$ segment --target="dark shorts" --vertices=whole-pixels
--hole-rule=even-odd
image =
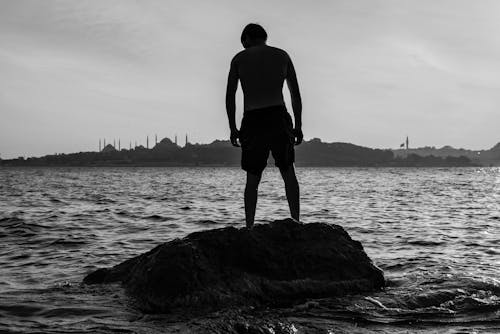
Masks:
[[[247,111],[245,110],[240,129],[240,141],[242,149],[242,156],[241,163],[242,169],[253,174],[261,174],[267,165],[267,161],[270,151],[275,161],[275,165],[280,168],[286,168],[294,163],[294,146],[293,125],[292,120],[285,106],[272,106],[264,108]]]

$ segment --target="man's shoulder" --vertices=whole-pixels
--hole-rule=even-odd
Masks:
[[[280,48],[272,46],[266,45],[265,48],[261,49],[256,49],[250,48],[242,50],[235,55],[232,60],[233,61],[238,61],[238,60],[247,56],[252,56],[252,54],[258,53],[262,54],[263,53],[269,53],[282,56],[286,58],[290,58],[289,57],[288,53],[284,50]]]
[[[286,57],[289,57],[288,53],[284,50],[280,48],[272,46],[268,46],[269,49],[273,52],[277,54],[279,54]]]
[[[288,53],[284,50],[280,48],[271,46],[269,46],[269,55],[273,58],[279,60],[280,63],[287,64],[287,65],[291,63],[291,58]]]
[[[240,51],[235,55],[233,57],[231,62],[234,63],[238,61],[245,53],[246,50],[242,50]]]

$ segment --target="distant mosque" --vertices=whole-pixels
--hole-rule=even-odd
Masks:
[[[118,149],[116,146],[116,139],[113,139],[113,144],[106,144],[106,140],[104,137],[103,139],[99,138],[99,142],[98,146],[99,152],[110,152],[121,151],[121,141],[122,140],[118,139]],[[158,143],[158,137],[155,133],[155,147],[158,145],[164,146],[167,145],[178,146],[178,138],[176,133],[174,138],[175,138],[173,143],[167,136]],[[138,146],[137,140],[134,142],[135,146],[132,146],[132,140],[129,143],[129,150],[136,149],[139,147],[145,148],[141,145]],[[184,148],[189,144],[188,135],[186,132],[185,139],[185,143]],[[146,149],[149,149],[149,134],[146,137]]]
[[[106,153],[115,152],[117,151],[113,145],[111,144],[106,145],[104,148],[103,148],[101,152]]]

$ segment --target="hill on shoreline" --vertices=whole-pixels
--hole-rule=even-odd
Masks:
[[[108,145],[100,152],[84,152],[65,154],[58,154],[35,157],[0,160],[0,166],[240,166],[240,149],[233,147],[228,140],[216,140],[208,144],[188,144],[183,147],[178,146],[168,138],[164,138],[151,149],[140,146],[130,149],[117,150],[112,145]],[[483,156],[487,156],[489,160],[472,159],[468,153],[460,154],[426,154],[418,149],[411,149],[406,151],[385,149],[374,149],[347,143],[336,142],[330,143],[322,142],[319,138],[315,138],[296,146],[296,166],[302,166],[321,167],[325,166],[352,167],[440,167],[500,165],[500,144],[496,145],[492,150],[484,151]],[[271,155],[269,165],[273,163]]]
[[[500,166],[500,142],[488,150],[470,150],[461,148],[457,149],[450,146],[444,146],[440,148],[432,147],[427,146],[427,147],[404,149],[400,149],[392,150],[396,157],[404,157],[410,154],[415,154],[424,157],[430,156],[441,157],[458,157],[463,156],[469,158],[474,163],[484,166]]]

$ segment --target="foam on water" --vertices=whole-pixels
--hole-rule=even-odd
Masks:
[[[32,168],[0,170],[0,331],[28,332],[123,332],[146,333],[181,332],[222,332],[255,325],[280,333],[404,333],[408,332],[433,333],[437,327],[444,333],[477,332],[500,332],[500,228],[500,170],[496,168],[363,169],[323,168],[298,168],[302,197],[302,218],[304,222],[324,222],[342,225],[354,239],[361,241],[368,254],[386,273],[388,284],[386,290],[365,295],[305,301],[280,309],[253,309],[225,310],[200,319],[185,315],[147,315],[140,313],[118,285],[86,287],[80,284],[84,275],[95,268],[114,265],[130,257],[149,250],[159,243],[203,229],[244,225],[242,193],[245,175],[238,168]],[[263,223],[289,215],[282,184],[276,169],[265,171],[261,187],[257,215],[258,222]]]

